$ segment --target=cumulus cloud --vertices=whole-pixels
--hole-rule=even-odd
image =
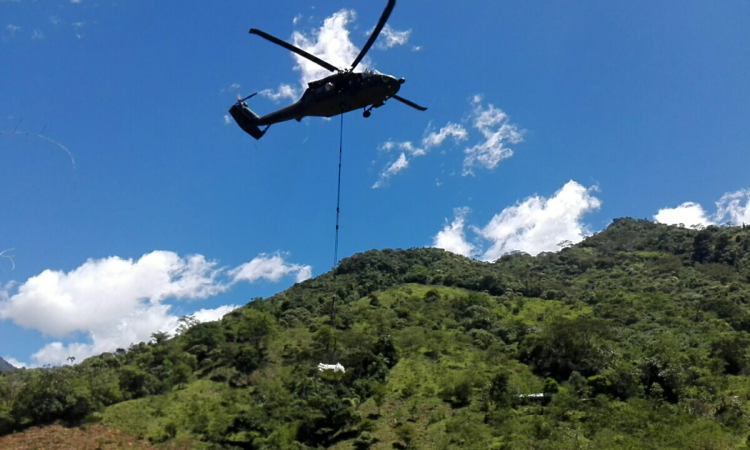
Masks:
[[[437,234],[433,239],[433,246],[442,248],[467,256],[476,252],[482,260],[492,261],[507,253],[514,251],[521,251],[534,255],[546,251],[558,250],[558,244],[563,241],[579,242],[590,233],[581,220],[584,215],[600,208],[602,202],[591,194],[596,188],[586,188],[575,181],[571,180],[549,198],[536,195],[527,198],[513,206],[507,207],[497,214],[483,227],[472,226],[471,230],[490,246],[484,250],[468,243],[464,234],[464,222],[468,209],[459,209],[453,222]]]
[[[299,32],[294,32],[292,36],[292,43],[296,46],[317,57],[341,69],[349,68],[359,52],[359,48],[352,44],[347,26],[356,19],[356,13],[352,10],[343,9],[324,20],[323,25],[309,36]],[[296,64],[295,69],[301,73],[301,85],[304,90],[309,82],[322,78],[330,74],[328,70],[309,60],[293,53]],[[365,58],[358,66],[357,70],[364,70],[369,64],[369,59]]]
[[[726,223],[737,226],[744,224],[750,224],[750,189],[725,193],[715,204],[717,208],[715,214],[709,215],[700,204],[692,202],[686,202],[674,208],[661,208],[653,218],[658,222],[673,225],[681,224],[690,227],[694,225],[705,226]]]
[[[380,49],[387,49],[399,45],[403,45],[407,43],[411,33],[411,29],[403,31],[398,31],[390,27],[390,25],[386,24],[381,31],[381,32],[376,41],[375,46]],[[374,27],[365,33],[368,37],[374,29]]]
[[[566,240],[575,244],[591,233],[581,221],[584,214],[591,212],[600,208],[602,202],[591,194],[596,188],[587,188],[572,180],[567,183],[550,198],[545,198],[537,195],[532,196],[513,206],[505,208],[502,212],[494,216],[486,226],[475,231],[482,237],[493,243],[482,255],[483,260],[494,260],[506,253],[518,250],[534,255],[546,251],[558,250],[557,244]]]
[[[304,16],[300,13],[297,13],[292,20],[293,25],[297,25],[301,20],[303,17]]]
[[[301,282],[311,277],[311,266],[307,265],[289,264],[285,262],[281,254],[270,255],[262,254],[249,262],[247,262],[228,272],[234,281],[246,281],[253,282],[263,278],[273,282],[277,281],[282,277],[291,274],[295,274],[297,282]]]
[[[442,230],[434,237],[432,247],[441,248],[454,253],[469,257],[473,254],[476,248],[466,240],[464,228],[465,216],[471,210],[465,208],[458,208],[454,210],[454,219],[450,224],[446,224]]]
[[[231,119],[230,115],[225,114],[223,117],[223,120],[225,125],[229,125],[231,123]]]
[[[270,99],[275,102],[279,102],[282,98],[287,98],[295,101],[298,96],[296,90],[290,85],[281,83],[278,90],[266,89],[259,92],[260,95]]]
[[[11,318],[19,325],[36,329],[53,336],[63,336],[72,332],[108,327],[114,318],[125,317],[142,304],[156,305],[166,298],[205,298],[221,292],[227,288],[218,282],[216,262],[208,261],[200,254],[182,258],[173,252],[156,251],[143,256],[136,261],[113,257],[97,260],[90,259],[78,268],[68,273],[60,271],[46,270],[19,286],[18,292],[0,305],[0,317],[6,319]]]
[[[406,158],[405,153],[401,153],[397,160],[391,164],[380,174],[380,178],[373,184],[372,188],[378,188],[383,186],[391,176],[392,176],[408,167],[409,163]]]
[[[412,158],[426,155],[429,150],[442,144],[447,138],[452,137],[456,143],[467,139],[468,133],[461,125],[449,123],[438,131],[431,131],[421,140],[421,146],[417,147],[410,141],[399,142],[387,141],[378,148],[382,151],[388,152],[394,149],[400,149],[402,152],[398,160],[390,165],[379,174],[379,180],[371,187],[376,188],[384,186],[385,181],[390,177],[408,167],[409,161],[406,156],[408,153]]]
[[[281,254],[270,256],[263,254],[234,269],[221,268],[216,261],[210,261],[201,255],[180,256],[170,251],[154,251],[136,260],[113,257],[89,260],[70,272],[47,270],[15,286],[7,286],[0,291],[0,319],[11,320],[18,325],[35,329],[46,335],[61,338],[77,331],[86,334],[90,341],[65,344],[53,341],[32,355],[33,365],[61,364],[71,355],[80,361],[89,356],[127,346],[133,343],[149,340],[151,334],[157,331],[173,333],[179,324],[177,316],[171,313],[171,305],[164,303],[168,299],[204,299],[222,293],[238,282],[255,282],[262,279],[277,283],[284,275],[295,275],[297,281],[310,278],[312,267],[286,263]],[[203,321],[217,320],[238,305],[225,305],[212,309],[201,309],[194,313],[197,319]]]
[[[40,29],[39,28],[35,28],[33,32],[31,38],[32,40],[39,41],[44,39],[44,35]]]
[[[463,163],[462,175],[472,175],[474,167],[481,166],[487,169],[493,169],[503,160],[513,156],[513,150],[506,145],[515,144],[522,142],[522,131],[515,125],[509,123],[509,119],[506,113],[491,104],[487,107],[482,106],[482,97],[477,95],[472,100],[473,109],[472,116],[472,124],[482,135],[484,139],[475,145],[464,150],[465,156]]]
[[[687,226],[700,225],[704,226],[714,224],[708,217],[701,205],[693,202],[686,202],[674,208],[666,208],[660,209],[656,215],[654,215],[654,220],[661,223],[672,225],[682,224]]]

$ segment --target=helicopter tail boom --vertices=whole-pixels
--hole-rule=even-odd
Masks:
[[[260,139],[265,133],[265,130],[261,130],[257,125],[260,117],[248,108],[244,102],[239,101],[230,108],[229,112],[240,127],[247,133],[256,139]]]

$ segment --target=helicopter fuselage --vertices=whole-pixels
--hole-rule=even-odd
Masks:
[[[390,98],[398,92],[403,81],[392,76],[372,71],[364,72],[341,72],[309,83],[308,87],[300,99],[293,104],[261,117],[255,123],[260,126],[273,124],[290,120],[300,120],[304,117],[309,116],[330,117],[357,109],[382,106],[386,100]]]

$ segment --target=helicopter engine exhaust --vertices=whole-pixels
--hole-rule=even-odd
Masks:
[[[256,125],[260,118],[254,112],[249,109],[244,101],[240,100],[230,108],[229,112],[240,127],[247,133],[256,139],[260,139],[265,134],[265,130],[262,130]]]

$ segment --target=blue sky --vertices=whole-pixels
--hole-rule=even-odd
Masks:
[[[59,364],[147,339],[154,330],[174,330],[178,316],[195,313],[202,320],[214,320],[236,305],[279,292],[296,281],[329,271],[333,260],[339,120],[312,118],[275,125],[258,142],[242,132],[226,115],[236,96],[262,92],[248,103],[261,115],[297,99],[305,82],[321,75],[283,49],[247,32],[252,26],[304,47],[336,65],[346,66],[364,43],[386,2],[245,1],[160,3],[142,1],[0,0],[0,212],[0,283],[0,356],[15,364]],[[509,251],[555,251],[563,240],[575,242],[606,227],[613,218],[627,216],[677,224],[750,223],[750,5],[746,0],[664,2],[626,1],[535,2],[426,2],[399,1],[384,32],[361,65],[407,79],[399,94],[430,109],[422,113],[392,101],[365,119],[358,111],[345,115],[339,257],[370,249],[435,246],[490,261]]]

